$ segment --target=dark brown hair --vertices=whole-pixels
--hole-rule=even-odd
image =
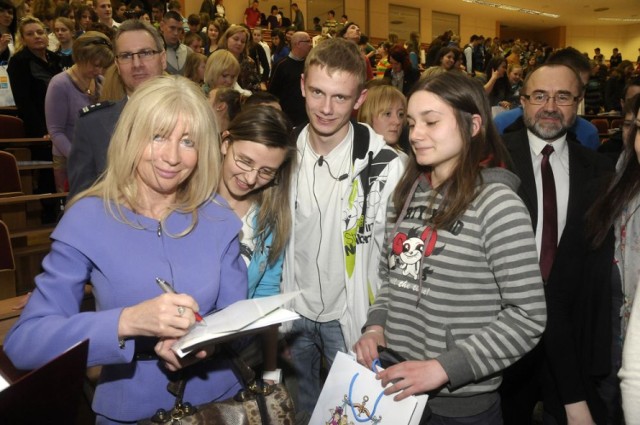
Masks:
[[[603,243],[615,221],[620,217],[625,206],[636,196],[640,193],[640,168],[634,142],[638,131],[637,116],[640,109],[640,96],[635,96],[632,110],[633,114],[633,122],[624,146],[622,167],[612,180],[604,194],[599,196],[587,213],[586,220],[586,227],[590,233],[590,240],[592,248],[597,248]]]
[[[442,205],[432,219],[432,225],[437,228],[447,228],[464,213],[477,194],[481,169],[488,167],[504,166],[508,155],[493,123],[490,107],[482,85],[477,79],[473,79],[461,73],[443,73],[420,80],[414,89],[413,93],[423,90],[436,95],[453,109],[463,145],[459,161],[451,176],[437,188],[444,198]],[[396,217],[398,217],[415,181],[421,174],[431,171],[431,167],[418,164],[412,149],[407,167],[393,195]],[[473,115],[480,115],[482,122],[481,128],[473,137]]]

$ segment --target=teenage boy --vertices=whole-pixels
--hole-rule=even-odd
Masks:
[[[337,352],[349,350],[360,336],[368,308],[379,287],[377,268],[384,243],[384,229],[387,201],[404,170],[404,165],[396,152],[368,126],[349,121],[353,111],[361,106],[366,96],[365,84],[366,68],[357,45],[341,38],[325,40],[312,50],[307,57],[301,83],[309,124],[297,130],[298,168],[291,183],[293,233],[288,245],[283,274],[283,292],[301,290],[292,307],[303,317],[291,325],[289,339],[292,359],[299,385],[297,411],[310,414],[320,394],[320,370],[323,357],[330,368]]]

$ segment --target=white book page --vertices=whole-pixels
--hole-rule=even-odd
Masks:
[[[208,341],[243,330],[256,321],[274,311],[284,304],[296,297],[301,292],[294,292],[266,297],[243,300],[237,302],[221,310],[211,313],[204,317],[204,323],[197,324],[192,328],[188,334],[179,339],[173,347],[174,351],[182,350],[200,343],[204,341]]]
[[[11,385],[0,373],[0,391],[2,391],[10,386]]]

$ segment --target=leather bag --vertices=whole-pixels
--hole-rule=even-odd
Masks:
[[[230,357],[235,368],[244,383],[245,389],[239,391],[233,398],[222,401],[215,401],[196,406],[184,401],[183,397],[186,384],[185,379],[168,383],[168,390],[177,397],[174,406],[170,411],[159,409],[153,417],[139,422],[140,425],[203,425],[207,424],[224,425],[295,425],[295,410],[290,395],[283,384],[267,385],[255,379],[255,372],[235,353]]]

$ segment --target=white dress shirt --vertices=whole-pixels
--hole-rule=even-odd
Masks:
[[[550,143],[543,140],[538,137],[531,132],[527,131],[536,186],[537,198],[537,205],[538,217],[535,230],[535,237],[538,255],[540,255],[541,248],[543,217],[543,191],[541,170],[542,152],[543,148],[548,144],[552,145],[554,149],[554,153],[550,155],[549,160],[553,173],[556,190],[556,195],[558,228],[558,243],[566,224],[569,195],[569,187],[570,183],[569,172],[569,150],[567,146],[566,135]]]

